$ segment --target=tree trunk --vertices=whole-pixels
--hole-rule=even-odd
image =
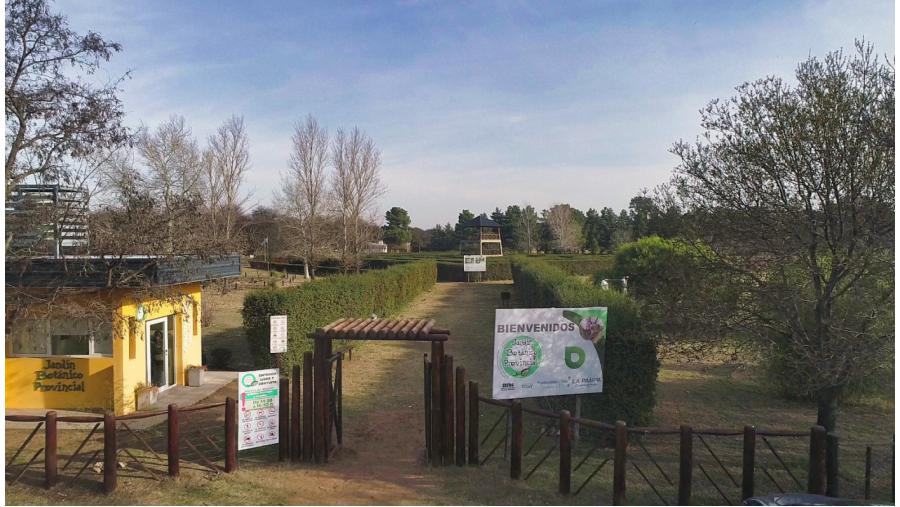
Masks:
[[[303,258],[304,264],[304,277],[306,280],[310,280],[310,275],[308,258]]]
[[[817,425],[823,426],[828,432],[834,432],[836,427],[837,390],[837,388],[824,388],[817,393],[818,410],[817,413]]]

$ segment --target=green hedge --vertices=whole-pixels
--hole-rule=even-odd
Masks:
[[[632,298],[616,291],[604,290],[575,278],[553,263],[533,258],[515,258],[512,263],[512,271],[517,298],[527,307],[580,307],[603,306],[609,309],[604,375],[604,393],[583,396],[582,410],[585,417],[610,422],[621,419],[632,425],[649,424],[655,404],[655,392],[659,363],[657,356],[657,343],[650,333],[642,318],[640,305]]]
[[[480,275],[480,281],[510,280],[512,277],[510,262],[507,258],[495,257],[488,257],[486,271]],[[458,262],[438,261],[438,282],[444,282],[467,281],[466,275],[461,258]],[[475,280],[478,274],[473,272],[471,280]]]
[[[280,289],[262,289],[251,292],[245,298],[242,312],[245,335],[256,366],[265,367],[272,365],[272,358],[269,352],[269,315],[288,315],[288,352],[283,355],[282,371],[289,372],[294,364],[301,364],[303,352],[312,350],[312,342],[307,335],[317,328],[343,317],[365,317],[374,313],[380,317],[384,317],[396,314],[416,296],[430,289],[436,281],[437,272],[436,263],[432,260],[424,260],[358,274],[333,276],[314,280],[295,287]]]

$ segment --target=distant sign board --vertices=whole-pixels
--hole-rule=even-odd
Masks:
[[[274,315],[270,317],[270,353],[274,354],[287,352],[287,315]]]
[[[239,373],[238,394],[238,450],[244,450],[279,443],[279,374],[277,369],[267,369]]]
[[[603,392],[603,352],[606,343],[607,308],[496,309],[495,330],[493,384],[492,394],[494,399],[510,399],[531,397],[565,395]]]
[[[464,272],[486,272],[486,256],[482,255],[464,255]]]

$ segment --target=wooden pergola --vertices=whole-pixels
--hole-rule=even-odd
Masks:
[[[340,403],[341,393],[331,388],[331,365],[341,353],[333,354],[332,340],[431,341],[430,382],[430,392],[426,393],[426,412],[430,420],[425,423],[431,429],[426,446],[433,463],[438,464],[453,458],[448,453],[452,431],[441,431],[452,420],[445,417],[452,413],[452,395],[446,396],[453,386],[447,375],[444,357],[444,342],[449,339],[450,330],[437,327],[434,319],[402,319],[342,318],[318,329],[309,336],[314,339],[313,366],[313,401],[313,448],[316,462],[327,462],[331,441],[332,413],[330,409],[333,403]]]

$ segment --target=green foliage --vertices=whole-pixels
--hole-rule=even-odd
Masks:
[[[288,373],[294,364],[301,364],[303,352],[312,350],[312,341],[307,336],[316,329],[342,317],[367,317],[373,313],[380,317],[393,316],[415,297],[432,287],[436,280],[437,268],[434,260],[421,260],[354,275],[337,275],[308,282],[296,287],[281,289],[265,289],[253,291],[246,296],[242,312],[244,329],[250,350],[258,366],[263,367],[273,364],[269,351],[269,315],[288,315],[288,350],[283,356],[282,370]]]
[[[412,234],[409,227],[411,222],[410,216],[405,209],[398,207],[393,207],[385,213],[386,225],[382,226],[384,239],[387,244],[397,246],[410,243],[412,238]]]
[[[604,306],[609,309],[607,340],[605,351],[604,393],[584,396],[583,413],[585,417],[606,421],[624,420],[629,424],[647,424],[650,420],[655,403],[655,390],[659,364],[657,357],[657,343],[644,324],[640,305],[632,298],[619,292],[602,290],[597,287],[582,282],[551,263],[533,258],[517,257],[512,260],[512,272],[517,294],[526,307],[579,307]]]

